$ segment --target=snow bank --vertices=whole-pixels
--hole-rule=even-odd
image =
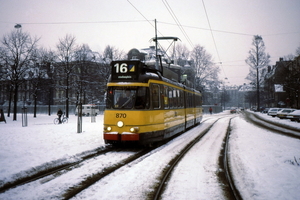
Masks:
[[[300,188],[300,166],[291,162],[296,158],[300,162],[300,140],[295,139],[270,132],[254,126],[239,118],[235,118],[232,122],[232,133],[230,139],[230,162],[234,170],[233,173],[235,176],[235,182],[239,191],[241,191],[241,195],[246,199],[299,199],[299,195],[298,192]]]

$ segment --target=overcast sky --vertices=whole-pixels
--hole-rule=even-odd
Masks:
[[[266,45],[266,52],[270,54],[272,66],[281,57],[291,54],[295,54],[296,49],[300,46],[300,0],[183,0],[111,0],[107,1],[101,0],[0,0],[0,37],[11,32],[16,23],[21,23],[23,31],[29,32],[33,36],[41,37],[39,45],[54,50],[59,38],[64,37],[67,33],[75,36],[78,44],[88,44],[92,50],[102,52],[108,44],[126,52],[133,48],[145,48],[153,44],[148,41],[155,36],[154,19],[157,19],[158,36],[175,36],[181,38],[181,43],[187,46],[190,51],[196,45],[204,46],[211,55],[216,63],[222,62],[220,75],[221,79],[228,78],[228,85],[248,83],[244,78],[248,75],[249,68],[245,62],[252,44],[253,35],[261,35]],[[174,17],[178,20],[182,27],[183,31],[176,24]],[[172,16],[169,11],[173,12],[174,16]]]

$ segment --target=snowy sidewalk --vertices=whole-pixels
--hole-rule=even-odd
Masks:
[[[104,145],[104,142],[102,138],[103,128],[103,115],[96,116],[96,123],[91,123],[91,117],[83,117],[83,124],[82,133],[77,133],[77,117],[73,115],[70,116],[68,124],[54,125],[53,121],[56,116],[40,115],[33,119],[33,114],[28,114],[28,127],[22,127],[22,120],[21,115],[17,115],[17,121],[12,121],[13,117],[6,117],[7,124],[0,122],[0,158],[1,162],[0,179],[0,184],[18,178],[11,176],[20,173],[16,176],[22,176],[22,171],[31,169],[33,170],[37,167],[55,160],[67,160],[82,152],[98,148]]]

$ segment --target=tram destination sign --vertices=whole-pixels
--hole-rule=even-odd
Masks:
[[[130,81],[137,80],[138,78],[140,63],[140,61],[126,61],[122,60],[120,61],[114,61],[111,63],[111,67],[112,81]]]

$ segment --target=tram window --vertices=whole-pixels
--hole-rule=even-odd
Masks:
[[[149,109],[150,104],[149,101],[149,89],[146,87],[138,87],[136,95],[135,108],[138,109]]]
[[[113,103],[113,93],[112,88],[108,88],[105,96],[106,108],[109,109],[112,107]]]
[[[169,108],[169,100],[168,91],[168,87],[166,86],[164,86],[164,108],[167,109]]]
[[[171,109],[173,106],[173,91],[171,87],[168,87],[168,94],[169,92],[168,96],[169,100],[169,105]]]
[[[182,104],[181,105],[180,98],[181,98],[180,94],[180,90],[177,89],[176,92],[177,90],[177,104],[178,108],[180,108]]]
[[[112,90],[112,96],[109,98],[111,98],[112,106],[116,109],[132,109],[135,99],[137,87],[112,87],[111,92]]]
[[[180,90],[180,98],[179,96],[180,106],[181,108],[184,107],[184,95],[182,90]]]
[[[193,97],[192,99],[192,94],[190,93],[188,93],[188,107],[191,108],[192,106],[192,101]]]
[[[200,108],[202,106],[203,100],[201,95],[200,98]]]
[[[106,95],[106,108],[109,109],[113,108],[116,109],[132,109],[133,107],[136,109],[149,109],[150,107],[150,97],[149,88],[147,87],[121,87],[117,86],[119,87],[108,87]]]
[[[191,95],[193,96],[192,101],[192,107],[195,107],[195,94]]]
[[[154,109],[158,109],[160,106],[160,100],[159,98],[160,94],[159,85],[155,84],[153,84],[151,90],[152,88],[152,104]]]
[[[185,98],[185,102],[187,109],[189,107],[188,100],[189,97],[187,91],[186,93]]]
[[[180,94],[178,89],[176,89],[176,95],[177,107],[180,108]]]
[[[177,108],[177,93],[176,89],[173,88],[173,107],[176,108]]]
[[[196,107],[200,107],[201,105],[201,96],[200,95],[196,95]]]

